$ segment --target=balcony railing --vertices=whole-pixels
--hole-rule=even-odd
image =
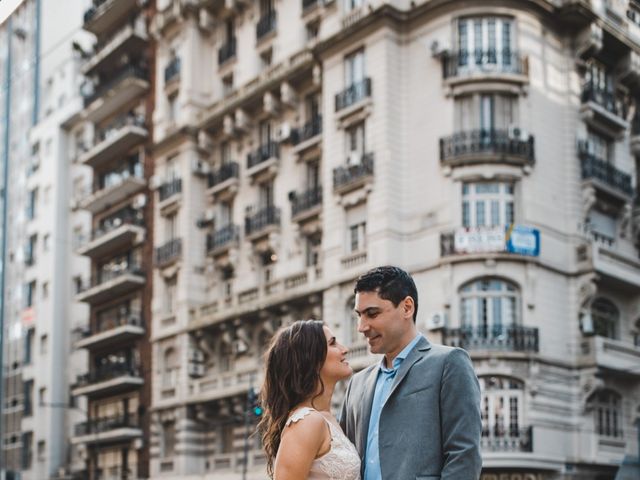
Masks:
[[[93,0],[92,5],[92,6],[88,8],[85,12],[83,17],[84,23],[86,23],[90,21],[95,17],[98,12],[100,7],[109,0]]]
[[[84,330],[81,337],[86,338],[94,335],[113,330],[119,327],[128,326],[143,327],[142,312],[140,310],[122,314],[115,314],[105,318],[100,318],[100,321],[90,329]]]
[[[218,62],[220,66],[230,59],[236,56],[236,37],[232,38],[218,50]]]
[[[586,147],[582,146],[579,153],[581,164],[581,175],[583,180],[587,180],[594,179],[602,182],[610,187],[623,193],[628,196],[633,196],[634,190],[632,184],[632,176],[618,169],[610,163],[598,158],[593,154],[587,151]]]
[[[525,75],[527,72],[526,62],[523,56],[516,51],[509,49],[505,49],[501,51],[492,49],[470,51],[462,50],[447,56],[443,60],[443,79],[454,77],[470,75],[478,73],[487,74],[508,74]]]
[[[76,293],[81,293],[89,289],[103,284],[127,274],[140,275],[145,275],[140,267],[137,263],[133,262],[125,266],[116,270],[100,270],[90,281],[86,281],[79,284]]]
[[[514,325],[510,326],[497,325],[493,326],[463,327],[443,330],[443,344],[458,347],[468,350],[494,350],[520,352],[537,352],[539,343],[538,336],[538,328],[519,326]]]
[[[259,232],[270,226],[276,226],[280,224],[280,209],[274,206],[270,206],[259,209],[256,213],[249,215],[245,218],[245,235],[251,235]]]
[[[171,82],[171,81],[180,77],[181,67],[181,58],[177,57],[171,60],[167,66],[164,71],[164,78],[165,84]]]
[[[295,193],[291,196],[292,208],[292,216],[294,217],[300,213],[307,211],[322,203],[322,188],[318,186],[305,191],[301,193]]]
[[[336,112],[352,105],[372,95],[372,86],[370,78],[366,78],[354,83],[341,92],[336,95],[335,100],[335,110]]]
[[[362,179],[373,175],[374,171],[374,160],[373,153],[367,153],[362,156],[361,162],[349,165],[346,165],[333,169],[333,181],[334,189],[338,189],[357,182]]]
[[[206,235],[206,244],[207,252],[212,252],[238,241],[239,237],[239,227],[236,225],[230,224]]]
[[[279,145],[272,141],[270,141],[266,144],[262,145],[256,150],[247,155],[247,168],[251,168],[271,158],[279,158]]]
[[[179,193],[181,193],[182,189],[182,182],[180,178],[176,178],[168,181],[160,186],[158,190],[159,194],[159,199],[161,202]]]
[[[180,257],[182,253],[182,238],[177,238],[169,241],[163,245],[155,249],[155,261],[156,265],[163,265],[173,261]]]
[[[90,240],[88,241],[94,241],[123,226],[124,225],[132,225],[141,227],[145,227],[144,219],[134,213],[130,213],[112,219],[108,222],[99,227],[92,230]]]
[[[110,89],[127,78],[137,78],[143,80],[148,80],[148,71],[145,69],[134,65],[130,65],[125,67],[116,73],[107,80],[98,84],[94,89],[92,93],[84,95],[84,105],[85,107],[92,103],[93,101],[102,96]]]
[[[494,427],[490,428],[483,427],[481,442],[481,447],[483,451],[500,452],[533,452],[533,447],[532,426],[520,428],[516,426],[503,429]]]
[[[74,430],[76,436],[81,436],[100,433],[122,428],[140,428],[140,424],[138,416],[136,413],[91,419],[87,421],[76,424]]]
[[[129,126],[135,126],[143,128],[146,128],[146,118],[142,115],[136,115],[132,113],[128,113],[128,114],[121,116],[104,128],[97,131],[94,140],[94,146],[116,135],[123,128]]]
[[[269,33],[276,30],[277,22],[277,16],[276,11],[269,11],[260,18],[257,24],[256,29],[256,35],[258,40],[259,40]]]
[[[120,364],[110,364],[108,365],[103,365],[97,369],[87,374],[78,375],[74,387],[77,388],[114,379],[127,376],[136,377],[140,377],[140,372],[138,367],[134,365]]]
[[[97,480],[135,480],[137,477],[135,473],[138,468],[130,463],[128,467],[118,466],[110,466],[101,468],[97,467],[92,470],[93,474],[92,479]]]
[[[625,102],[612,91],[609,91],[596,86],[589,82],[583,86],[581,98],[582,103],[593,102],[600,106],[612,114],[622,118],[627,118],[627,106]]]
[[[238,163],[234,162],[224,164],[217,170],[209,174],[208,179],[208,187],[210,188],[215,186],[231,178],[239,178],[239,167]]]
[[[530,134],[524,139],[522,134],[515,129],[507,130],[482,129],[477,130],[458,132],[451,136],[440,138],[440,159],[442,163],[473,155],[493,155],[497,157],[511,156],[519,158],[531,164],[535,163],[534,148],[534,138]]]
[[[291,135],[291,140],[294,146],[316,136],[322,133],[322,115],[317,115],[310,121],[306,123],[303,127],[296,129],[292,130]]]
[[[319,3],[319,0],[302,0],[302,7],[303,11]]]

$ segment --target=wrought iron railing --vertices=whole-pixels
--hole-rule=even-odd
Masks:
[[[102,365],[91,372],[77,376],[76,380],[75,387],[81,387],[117,378],[129,376],[134,377],[140,377],[140,371],[138,366],[131,364],[116,363],[112,364]]]
[[[520,74],[519,75],[527,74],[527,66],[525,58],[516,51],[509,49],[498,50],[496,49],[483,49],[471,51],[463,50],[458,51],[443,58],[443,78],[448,78],[466,75],[480,72],[487,73]]]
[[[159,195],[159,199],[161,202],[176,194],[181,193],[182,189],[182,182],[180,178],[175,178],[161,185],[158,189]]]
[[[502,452],[533,452],[533,439],[531,426],[520,428],[516,425],[505,427],[496,426],[483,426],[481,441],[481,449],[485,451]]]
[[[238,163],[234,162],[230,162],[222,165],[215,171],[209,174],[208,179],[208,187],[210,188],[215,186],[231,178],[238,178],[239,174],[239,167]]]
[[[317,115],[310,121],[300,128],[292,130],[291,135],[291,140],[294,146],[301,143],[322,133],[322,115]]]
[[[89,289],[103,284],[127,274],[140,275],[144,275],[143,270],[137,262],[131,262],[119,267],[118,269],[100,270],[88,281],[86,280],[78,284],[76,293],[82,293]]]
[[[349,164],[338,167],[333,170],[333,180],[334,190],[356,182],[366,177],[373,175],[374,171],[374,160],[373,153],[367,153],[362,156],[361,162],[349,165]]]
[[[510,130],[482,129],[458,132],[451,136],[440,138],[440,159],[442,163],[471,155],[488,155],[518,157],[531,164],[535,163],[534,139],[532,135],[525,136],[515,128]]]
[[[112,330],[122,326],[129,326],[144,327],[141,309],[124,313],[115,313],[106,317],[100,317],[98,321],[92,327],[82,331],[80,335],[84,338],[94,335]]]
[[[299,193],[294,192],[291,196],[292,210],[292,216],[294,217],[299,214],[321,204],[322,202],[322,188],[318,186]]]
[[[206,244],[207,252],[211,252],[223,247],[227,246],[239,240],[239,226],[232,224],[230,224],[206,235]]]
[[[128,65],[104,81],[95,86],[92,93],[84,95],[84,105],[85,107],[92,103],[93,101],[102,96],[110,89],[127,78],[138,78],[144,80],[148,80],[148,71],[144,68],[133,65]]]
[[[237,38],[233,37],[225,44],[218,50],[218,61],[219,65],[221,65],[231,58],[235,57],[236,53],[236,39]]]
[[[182,238],[176,238],[167,242],[163,245],[155,249],[155,263],[158,265],[162,265],[170,262],[180,257],[182,253]]]
[[[348,107],[372,95],[372,83],[370,78],[366,78],[354,83],[335,96],[335,112]]]
[[[140,420],[136,412],[127,414],[105,417],[101,417],[95,418],[76,424],[74,429],[76,437],[77,436],[100,433],[121,428],[140,428]]]
[[[583,180],[596,179],[617,190],[629,196],[633,196],[634,192],[631,175],[620,170],[610,163],[597,157],[593,154],[587,151],[587,147],[582,144],[579,148],[579,153],[581,165],[581,175]]]
[[[619,117],[626,118],[627,116],[627,104],[615,92],[604,89],[595,85],[591,82],[587,82],[583,87],[581,98],[582,103],[593,102],[602,107],[609,112]]]
[[[492,326],[467,326],[459,328],[447,329],[443,329],[443,344],[462,348],[466,350],[496,350],[522,352],[537,352],[539,347],[538,329],[533,327],[528,327],[516,325],[504,326],[506,325],[496,325]]]
[[[251,168],[271,158],[279,158],[279,144],[273,141],[269,141],[269,142],[261,146],[253,152],[249,153],[247,157],[247,168]]]
[[[280,209],[274,206],[268,206],[258,210],[254,214],[248,215],[245,219],[245,234],[250,235],[259,232],[269,226],[280,224]]]

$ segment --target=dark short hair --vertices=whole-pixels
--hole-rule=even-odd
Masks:
[[[413,319],[415,324],[417,318],[418,304],[418,295],[415,283],[411,276],[401,268],[393,266],[383,266],[374,268],[363,274],[357,279],[353,293],[366,292],[377,292],[380,298],[391,301],[396,308],[408,295],[414,300],[414,308]]]

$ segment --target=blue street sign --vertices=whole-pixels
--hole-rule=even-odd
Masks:
[[[507,252],[523,255],[532,256],[539,256],[540,250],[540,233],[538,229],[533,228],[521,225],[511,225],[507,227],[506,236],[506,248]]]

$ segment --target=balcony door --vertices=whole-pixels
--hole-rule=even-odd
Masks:
[[[522,382],[506,377],[492,377],[484,376],[479,378],[482,393],[481,402],[482,438],[499,439],[507,437],[518,438],[522,428],[523,396],[524,386]]]
[[[481,342],[508,341],[508,327],[515,326],[517,322],[519,303],[519,295],[516,286],[503,280],[490,278],[482,279],[468,283],[460,289],[461,305],[461,326],[472,341]]]
[[[365,58],[363,50],[360,50],[345,57],[344,63],[345,83],[346,88],[359,83],[365,79]]]
[[[512,66],[513,40],[513,20],[508,18],[492,17],[477,17],[473,18],[463,18],[458,21],[458,48],[459,56],[458,65],[462,68],[488,70],[498,69],[503,70],[508,69]]]

